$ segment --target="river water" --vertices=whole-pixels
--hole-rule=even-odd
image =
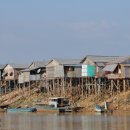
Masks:
[[[36,113],[0,113],[0,130],[130,130],[130,115],[128,114],[118,114],[114,115],[98,114],[71,114],[73,113],[66,114],[62,114]]]

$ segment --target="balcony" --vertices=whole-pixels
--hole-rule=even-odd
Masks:
[[[123,75],[119,74],[108,74],[107,77],[109,79],[120,79],[124,78]]]

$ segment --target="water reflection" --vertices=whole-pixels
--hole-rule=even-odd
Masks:
[[[126,115],[92,115],[74,114],[46,114],[40,113],[42,114],[34,113],[13,113],[8,114],[4,113],[6,114],[0,114],[0,130],[126,130],[130,129],[130,116]]]
[[[126,130],[130,129],[130,123],[129,125],[130,120],[130,116],[125,116],[127,115],[122,116],[114,115],[116,116],[108,115],[94,115],[96,116],[92,116],[82,117],[83,123],[82,121],[83,125],[83,129],[84,128],[88,130]]]

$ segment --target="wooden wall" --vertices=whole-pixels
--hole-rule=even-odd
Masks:
[[[4,69],[4,71],[3,71],[6,75],[5,76],[5,80],[14,80],[15,79],[17,75],[16,76],[16,72],[15,72],[13,67],[9,65],[7,65]]]
[[[51,78],[64,77],[64,72],[63,65],[60,65],[57,61],[53,60],[46,66],[46,76],[47,78]]]
[[[81,66],[66,66],[64,67],[65,77],[69,77],[72,78],[76,77],[78,77],[76,78],[81,77]]]

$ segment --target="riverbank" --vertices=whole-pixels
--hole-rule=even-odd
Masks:
[[[96,96],[92,95],[86,98],[83,98],[78,101],[78,102],[80,105],[80,106],[84,107],[83,112],[94,112],[95,105],[98,104],[102,106],[104,103],[106,101],[110,103],[110,109],[114,111],[112,112],[121,112],[126,111],[124,112],[130,111],[130,91],[125,92],[119,93],[110,97],[107,95],[103,97],[100,97],[100,98]]]
[[[110,104],[110,108],[114,111],[112,112],[117,112],[130,111],[130,90],[126,91],[128,92],[124,92],[116,94],[112,96],[108,95],[102,96],[98,97],[100,96],[91,95],[88,97],[72,97],[69,99],[74,101],[74,105],[82,107],[81,112],[85,113],[94,112],[94,109],[96,104],[103,105],[105,101],[109,102]],[[34,106],[35,103],[41,101],[39,102],[43,102],[48,98],[47,94],[42,93],[38,92],[35,92],[31,94],[27,94],[21,98],[19,99],[17,96],[19,95],[18,92],[16,98],[19,100],[17,100],[9,105],[11,107],[16,107],[14,108],[21,107],[30,107]],[[4,98],[7,97],[8,97],[11,102],[11,95],[11,94],[9,95],[10,94],[3,96],[1,101],[6,99]],[[14,94],[12,94],[13,95],[12,97],[14,97]]]

